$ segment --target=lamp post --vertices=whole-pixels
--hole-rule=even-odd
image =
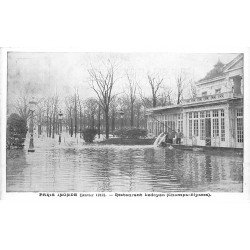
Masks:
[[[37,103],[35,101],[34,96],[30,102],[29,101],[30,108],[29,108],[31,112],[31,122],[30,126],[31,124],[30,133],[30,140],[28,152],[35,152],[34,145],[33,132],[34,134],[34,114],[35,108]]]
[[[61,110],[60,111],[58,115],[59,116],[58,120],[59,118],[59,145],[61,143],[61,139],[62,127],[62,118],[63,114]]]

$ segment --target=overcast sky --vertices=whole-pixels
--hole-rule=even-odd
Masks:
[[[165,84],[174,86],[176,74],[181,70],[185,71],[189,77],[196,81],[204,77],[208,71],[212,69],[213,65],[220,59],[223,63],[227,63],[237,56],[237,54],[186,54],[164,53],[72,53],[74,52],[64,53],[58,52],[52,53],[8,52],[8,97],[13,99],[17,96],[24,85],[29,83],[35,91],[34,95],[40,95],[47,96],[52,95],[56,92],[63,96],[74,92],[74,87],[77,87],[82,98],[86,98],[95,95],[89,86],[88,75],[88,70],[91,64],[95,67],[109,59],[118,63],[119,67],[117,74],[120,78],[114,90],[115,92],[123,90],[126,83],[126,79],[123,72],[128,69],[134,69],[141,87],[145,93],[149,93],[149,90],[146,76],[147,72],[151,72],[158,73],[164,77]]]

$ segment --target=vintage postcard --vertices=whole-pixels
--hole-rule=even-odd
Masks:
[[[59,192],[96,192],[111,193],[115,192],[130,193],[142,192],[149,193],[194,193],[198,192],[225,193],[242,193],[244,189],[244,169],[243,164],[244,154],[244,55],[242,51],[231,53],[108,53],[60,52],[29,52],[9,50],[6,54],[7,59],[6,149],[6,160],[5,183],[6,193]]]

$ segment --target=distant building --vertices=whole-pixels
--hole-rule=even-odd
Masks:
[[[163,132],[171,130],[177,131],[179,130],[183,133],[182,144],[187,145],[192,145],[222,147],[243,148],[243,143],[244,139],[243,135],[244,131],[243,126],[243,88],[244,82],[243,62],[244,58],[243,54],[239,54],[234,60],[225,65],[219,61],[209,73],[202,79],[196,83],[197,91],[197,97],[183,101],[182,104],[169,106],[152,108],[147,110],[147,127],[148,131],[156,136]]]

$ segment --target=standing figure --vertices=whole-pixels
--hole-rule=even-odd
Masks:
[[[180,132],[179,128],[178,131],[176,135],[176,144],[181,144],[182,132]]]
[[[175,131],[174,130],[170,130],[172,131],[170,132],[168,137],[169,139],[169,143],[173,144],[173,140],[175,136]]]

